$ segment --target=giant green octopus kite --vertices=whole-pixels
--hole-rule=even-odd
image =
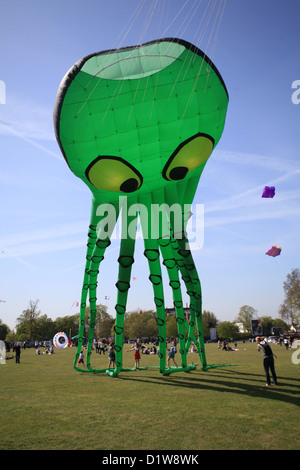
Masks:
[[[123,343],[123,328],[135,246],[135,235],[138,216],[142,230],[145,249],[144,254],[148,261],[150,274],[149,278],[153,286],[159,332],[159,370],[165,375],[178,371],[190,371],[197,366],[187,364],[187,353],[192,340],[197,344],[203,371],[216,365],[207,365],[205,353],[202,324],[202,296],[200,282],[189,246],[185,230],[189,214],[185,208],[191,206],[200,176],[208,159],[222,135],[228,102],[228,94],[221,76],[211,60],[194,45],[176,38],[155,40],[138,46],[105,51],[89,55],[76,63],[67,73],[60,84],[55,104],[54,117],[56,137],[64,157],[72,172],[89,187],[93,195],[85,268],[81,300],[79,342],[74,364],[75,370],[83,340],[86,303],[89,294],[90,314],[87,359],[87,372],[103,372],[116,377],[122,369]],[[120,211],[122,222],[117,290],[115,333],[116,365],[115,369],[96,369],[91,366],[91,354],[95,323],[97,282],[99,266],[110,243],[110,238]],[[166,369],[166,319],[160,255],[167,270],[177,318],[181,367]],[[190,321],[185,318],[181,292],[181,279],[185,285],[190,299]],[[174,204],[180,207],[179,221],[177,212],[169,210]]]

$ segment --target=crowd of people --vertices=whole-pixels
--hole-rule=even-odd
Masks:
[[[227,351],[238,351],[239,349],[237,347],[237,343],[234,343],[234,347],[230,346],[229,342],[228,340],[224,340],[222,343],[220,339],[218,342],[218,349],[221,349]]]
[[[141,354],[146,355],[153,355],[157,354],[158,346],[158,340],[154,341],[151,347],[143,345],[140,339],[137,339],[134,343],[131,348],[125,352],[134,352],[135,368],[139,369],[140,365]],[[96,353],[105,355],[107,353],[109,361],[108,364],[108,369],[115,367],[115,347],[114,340],[110,339],[102,339],[94,343],[94,346]],[[80,363],[84,364],[84,360],[78,359],[77,367]],[[83,349],[80,354],[84,357]]]
[[[140,368],[141,355],[156,355],[158,351],[159,347],[159,343],[157,338],[153,343],[152,346],[147,346],[143,345],[141,340],[137,339],[134,343],[130,349],[126,350],[126,352],[134,352],[134,365],[136,369]],[[113,339],[103,339],[103,338],[98,341],[94,342],[94,349],[99,355],[103,354],[103,355],[107,354],[109,362],[108,363],[108,369],[115,368],[115,344]],[[170,368],[170,359],[174,363],[175,367],[178,367],[175,361],[175,355],[177,351],[176,345],[177,343],[176,339],[172,338],[168,340],[171,341],[171,346],[169,349],[167,341],[167,349],[168,353],[167,358],[167,367]],[[77,368],[81,363],[85,367],[84,358],[84,350],[88,348],[85,344],[80,353],[77,363]],[[193,342],[191,349],[191,353],[198,352]]]
[[[272,350],[270,343],[276,344],[281,346],[284,345],[287,350],[291,348],[293,343],[293,339],[283,338],[271,339],[261,336],[255,338],[258,351],[262,351],[263,357],[263,365],[266,378],[266,386],[271,385],[271,374],[272,376],[274,385],[278,385],[275,369],[274,357],[276,357]],[[113,338],[102,338],[98,341],[94,340],[93,349],[98,355],[107,355],[108,359],[107,369],[112,369],[116,366],[115,343]],[[151,345],[143,345],[141,339],[137,339],[126,352],[134,352],[134,368],[139,370],[140,366],[141,355],[156,355],[159,350],[159,342],[156,338]],[[20,364],[21,350],[26,348],[26,342],[22,343],[20,342],[10,343],[5,343],[6,349],[6,355],[5,359],[11,359],[15,358],[15,362]],[[166,345],[167,355],[167,367],[170,368],[171,361],[177,369],[178,366],[175,359],[177,351],[178,338],[169,338]],[[43,343],[36,342],[34,346],[37,355],[46,354],[54,354],[53,342],[41,342]],[[218,342],[218,349],[226,351],[241,351],[237,347],[237,343],[230,345],[229,340],[219,341]],[[77,362],[77,368],[81,363],[85,368],[84,357],[84,352],[87,348],[87,344],[84,343]],[[197,353],[196,345],[192,341],[190,353]],[[9,356],[11,349],[14,354]],[[41,353],[41,347],[46,349]],[[253,338],[249,338],[249,341],[253,342]],[[71,343],[70,346],[76,346]],[[171,343],[170,347],[167,346]]]
[[[40,346],[39,345],[34,349],[36,349],[36,353],[37,355],[46,354],[54,354],[54,347],[52,343],[48,346],[46,344],[45,349],[46,347],[45,351],[41,352]]]

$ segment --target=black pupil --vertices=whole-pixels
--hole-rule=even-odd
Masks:
[[[186,167],[176,167],[172,169],[169,174],[169,178],[172,180],[180,180],[184,178],[188,172],[188,168]]]
[[[124,181],[120,187],[120,190],[123,192],[128,193],[133,192],[137,190],[139,185],[138,181],[134,178],[130,178],[125,181]]]

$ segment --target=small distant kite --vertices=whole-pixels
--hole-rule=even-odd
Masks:
[[[281,247],[275,246],[277,245],[272,245],[269,249],[265,254],[273,257],[279,256],[281,252]]]
[[[133,277],[134,282],[137,278],[135,277]]]
[[[262,197],[267,198],[273,198],[275,194],[275,188],[274,186],[268,187],[270,186],[265,186],[262,194]]]
[[[110,296],[105,296],[105,300],[109,300],[110,298]]]
[[[2,302],[6,303],[6,301],[4,300],[0,300],[0,302]]]
[[[56,348],[62,349],[67,347],[69,343],[69,339],[67,335],[63,332],[58,332],[54,337],[53,339],[53,343]]]
[[[78,301],[74,301],[71,307],[72,309],[74,306],[78,307],[79,306],[79,302]]]

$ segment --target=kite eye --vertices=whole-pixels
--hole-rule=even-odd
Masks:
[[[201,134],[199,133],[180,144],[168,160],[163,170],[162,174],[165,179],[169,181],[175,181],[184,179],[187,174],[188,173],[207,161],[214,147],[214,139],[210,136],[206,134]]]
[[[109,191],[118,192],[130,193],[135,191],[141,187],[143,180],[142,175],[130,164],[121,158],[112,156],[100,156],[93,160],[87,168],[85,174],[90,183],[98,189]]]

